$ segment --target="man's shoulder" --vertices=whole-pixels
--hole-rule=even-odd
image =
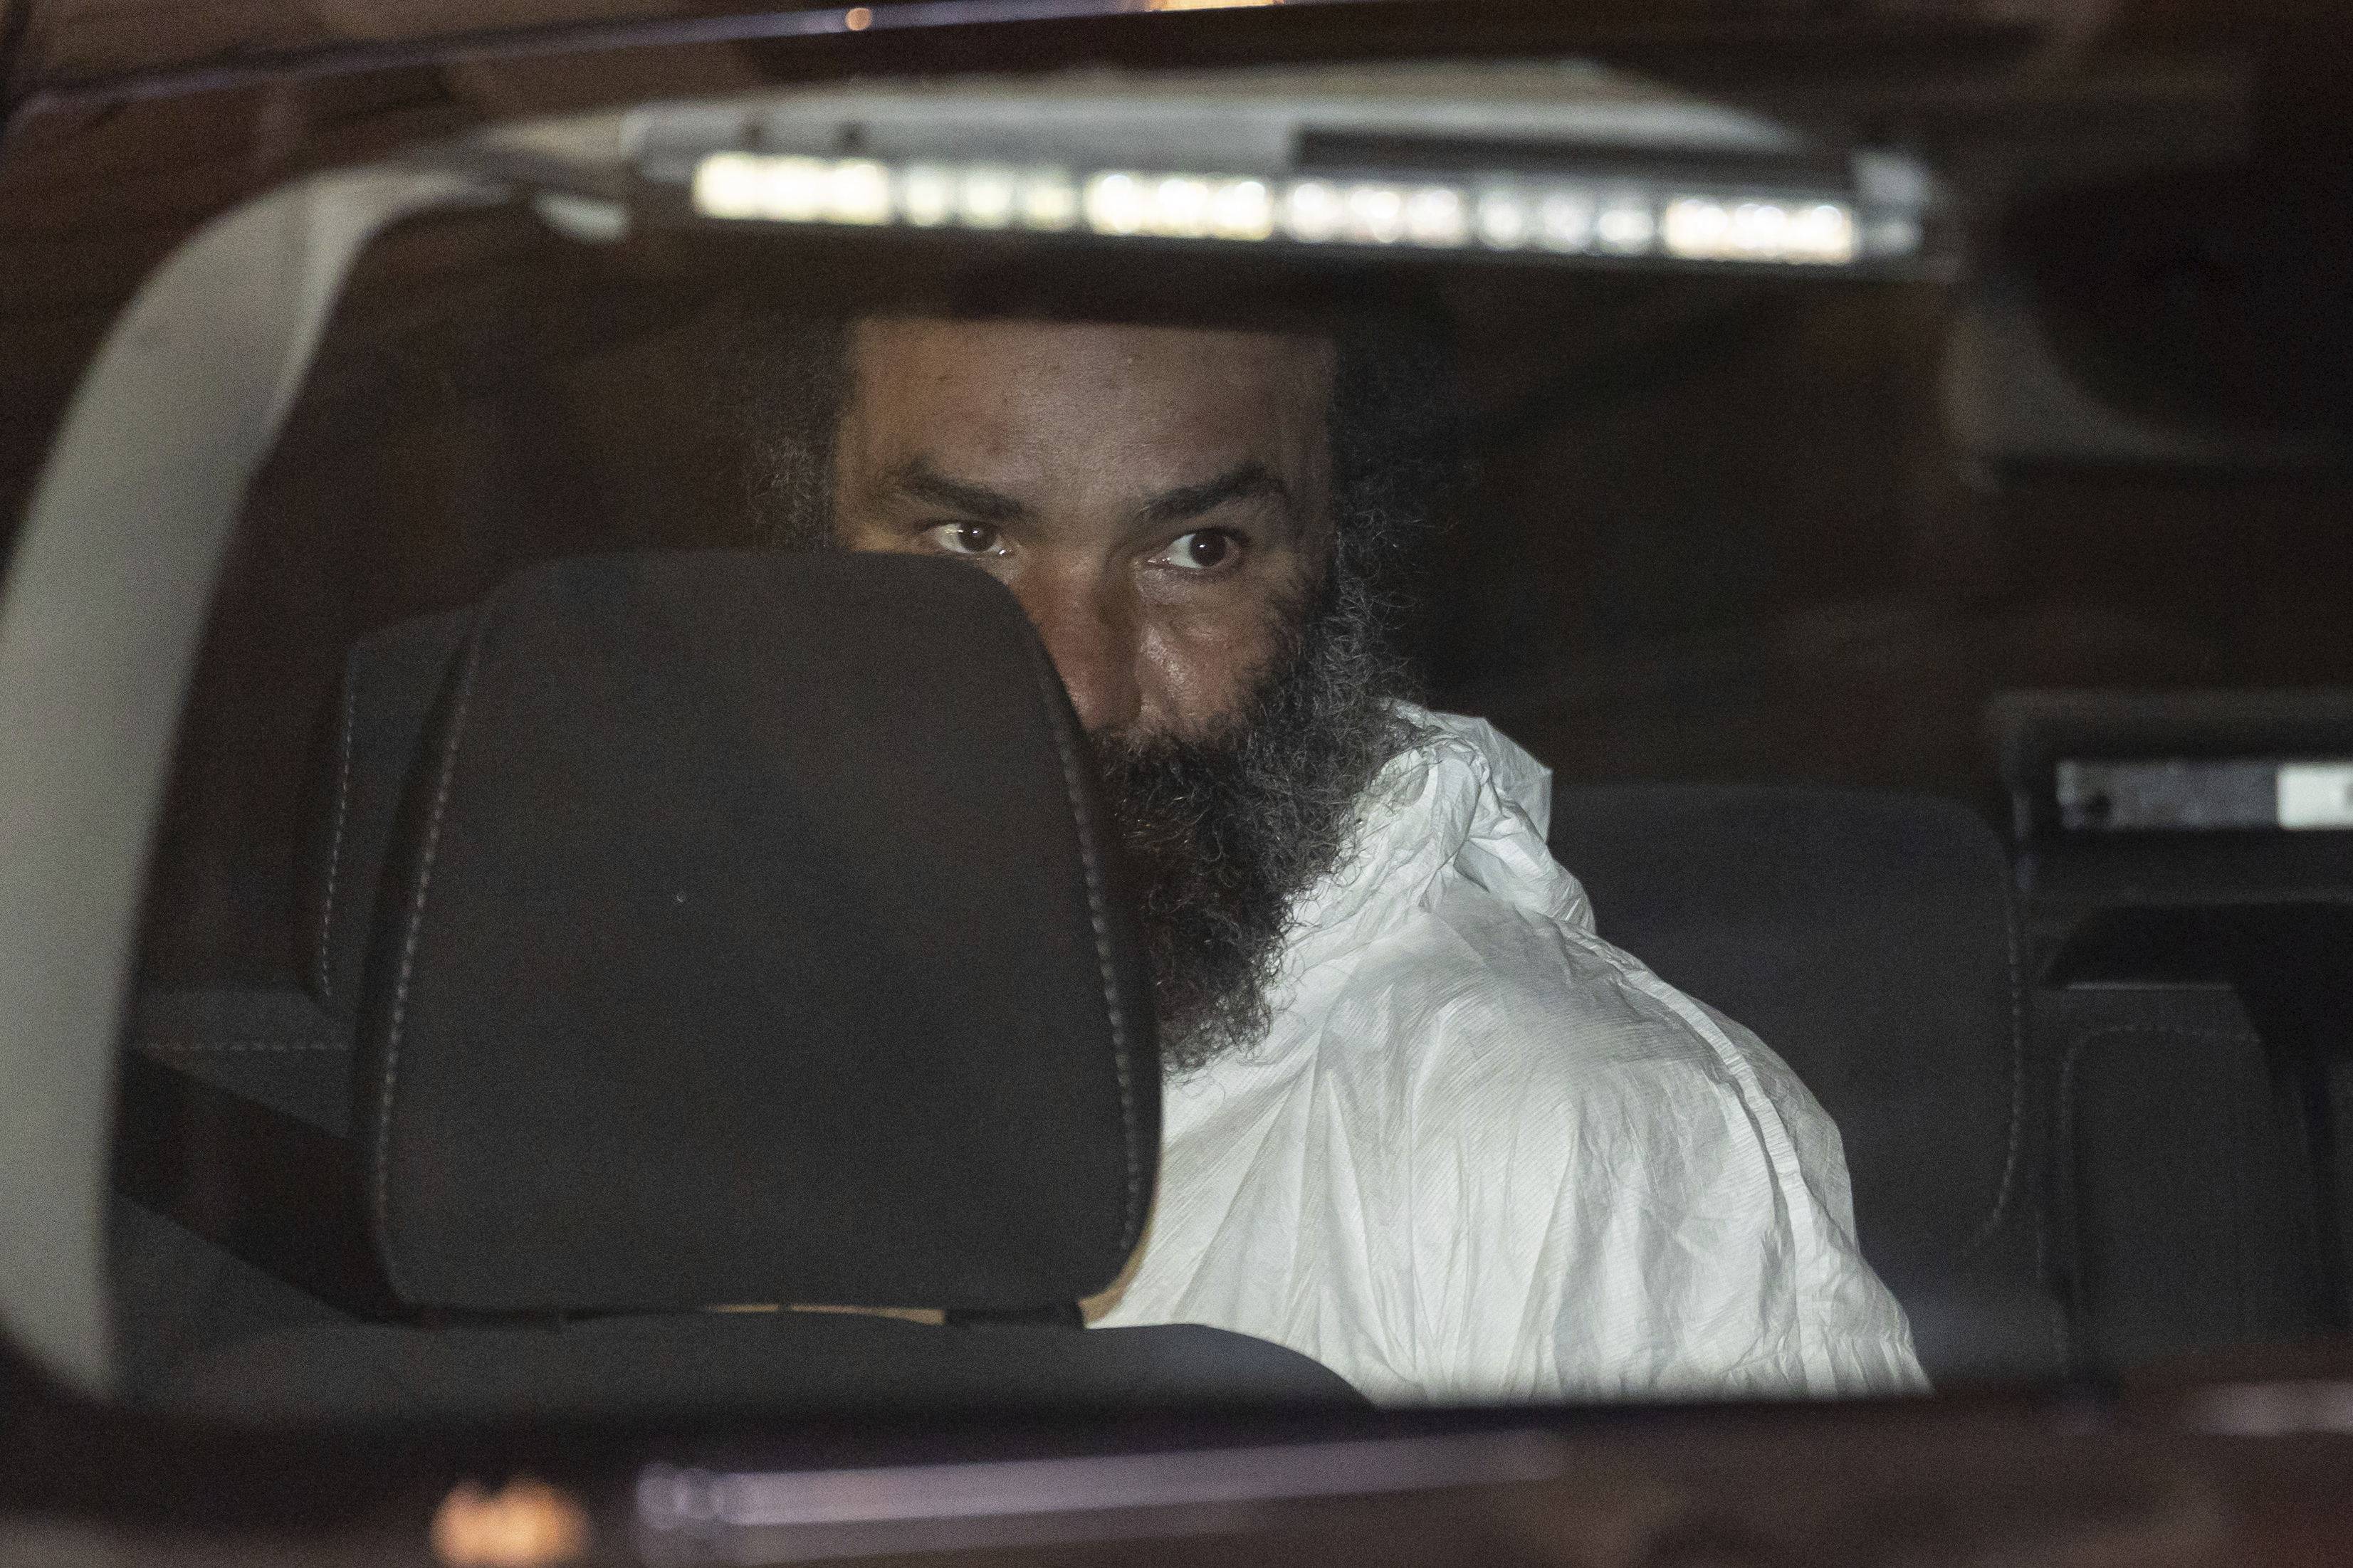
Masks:
[[[1665,1116],[1736,1088],[1734,1066],[1745,1047],[1702,1007],[1588,931],[1467,889],[1440,900],[1364,953],[1330,998],[1326,1039],[1356,1042],[1366,1048],[1342,1051],[1363,1068],[1496,1119],[1557,1115],[1574,1103],[1581,1115]]]
[[[1746,1098],[1753,1088],[1753,1037],[1718,1019],[1596,934],[1583,889],[1546,845],[1549,773],[1482,721],[1412,710],[1422,742],[1390,772],[1366,822],[1354,864],[1301,909],[1302,929],[1291,950],[1295,988],[1280,1010],[1278,1058],[1308,1051],[1319,1074],[1337,1074],[1356,1101],[1419,1109],[1440,1100],[1483,1122],[1580,1115],[1646,1120],[1697,1109],[1698,1099]]]

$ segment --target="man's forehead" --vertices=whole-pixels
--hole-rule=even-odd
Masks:
[[[1001,500],[1004,513],[1181,520],[1202,512],[1198,496],[1213,493],[1217,504],[1262,500],[1300,519],[1321,518],[1328,482],[1332,345],[1316,335],[1208,326],[878,314],[855,323],[852,380],[837,474],[870,499],[955,505],[967,516],[995,515],[978,496]]]

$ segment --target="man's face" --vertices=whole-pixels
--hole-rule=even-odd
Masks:
[[[1269,333],[1114,325],[882,318],[859,322],[849,345],[853,389],[837,444],[834,536],[844,548],[965,557],[1008,584],[1037,626],[1088,732],[1136,738],[1210,736],[1239,714],[1296,626],[1329,558],[1329,472],[1325,416],[1334,356],[1324,340]]]

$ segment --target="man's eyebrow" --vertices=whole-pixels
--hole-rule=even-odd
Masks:
[[[1189,521],[1237,500],[1271,495],[1288,504],[1290,498],[1286,485],[1262,463],[1251,459],[1223,475],[1198,484],[1164,492],[1146,502],[1138,514],[1141,521],[1158,524]]]
[[[980,521],[995,522],[1012,521],[1028,515],[1028,508],[1019,500],[978,485],[955,480],[939,472],[925,457],[918,457],[892,470],[883,484],[887,490],[931,504],[950,508]]]

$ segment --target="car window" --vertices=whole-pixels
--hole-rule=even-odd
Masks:
[[[1892,1395],[2110,1374],[2337,1334],[2347,1324],[2341,943],[2353,821],[2345,408],[2306,342],[2343,342],[2293,162],[2261,142],[2239,184],[2196,173],[2240,226],[2179,223],[2172,186],[2137,172],[1995,189],[1885,125],[1845,140],[1578,60],[1024,81],[949,76],[657,101],[418,148],[484,193],[394,222],[361,250],[239,507],[204,624],[153,834],[125,1011],[110,1237],[126,1398],[160,1406],[393,1415],[1246,1401],[1396,1406]],[[2170,312],[2200,360],[2185,365],[2120,298]],[[514,1351],[519,1330],[572,1324],[570,1349]]]

